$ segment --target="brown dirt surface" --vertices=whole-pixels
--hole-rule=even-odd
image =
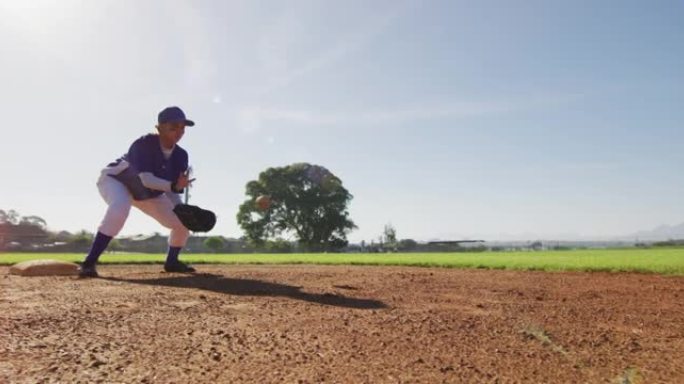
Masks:
[[[161,266],[100,266],[102,278],[81,280],[74,277],[21,277],[8,274],[8,268],[0,267],[0,382],[19,383],[120,383],[231,383],[236,382],[347,383],[684,383],[684,277],[640,274],[559,273],[395,267],[314,266],[197,266],[202,273],[190,275],[160,273]]]

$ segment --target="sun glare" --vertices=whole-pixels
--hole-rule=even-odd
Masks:
[[[81,2],[73,0],[60,1],[56,0],[33,0],[29,1],[19,0],[0,0],[0,21],[5,25],[11,26],[15,29],[25,32],[33,32],[42,33],[47,31],[66,17],[73,16],[73,14]]]

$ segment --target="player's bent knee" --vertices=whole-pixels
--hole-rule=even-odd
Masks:
[[[190,234],[190,230],[186,227],[179,221],[175,220],[172,224],[167,227],[172,230],[172,232],[177,234],[180,236],[188,236],[188,238]]]
[[[186,228],[184,226],[180,226],[182,227],[172,229],[175,232],[179,234],[177,235],[187,238],[190,236],[190,231]]]

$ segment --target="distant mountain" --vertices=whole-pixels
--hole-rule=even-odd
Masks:
[[[662,225],[658,227],[651,230],[640,231],[635,233],[631,235],[633,239],[637,239],[641,241],[661,241],[675,239],[684,239],[684,223],[676,225]]]

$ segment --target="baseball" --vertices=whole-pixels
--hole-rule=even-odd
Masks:
[[[258,208],[262,210],[266,210],[270,207],[271,203],[270,197],[265,195],[261,195],[257,197],[255,201]]]

